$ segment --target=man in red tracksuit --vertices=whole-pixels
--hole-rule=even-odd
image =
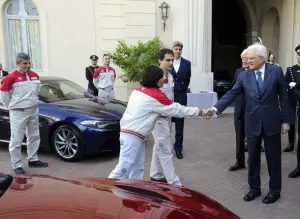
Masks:
[[[16,174],[24,174],[25,172],[22,166],[22,160],[21,147],[25,133],[27,138],[27,145],[28,163],[29,167],[48,167],[48,164],[39,160],[37,154],[39,148],[40,142],[39,124],[38,103],[39,99],[38,94],[40,87],[40,82],[38,74],[30,70],[30,57],[24,53],[18,53],[16,62],[18,69],[5,77],[1,84],[0,93],[1,99],[5,107],[9,108],[10,121],[11,135],[9,147],[9,151],[11,156],[12,166]]]

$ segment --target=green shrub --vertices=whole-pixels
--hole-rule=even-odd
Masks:
[[[113,63],[122,69],[123,73],[119,78],[124,82],[140,82],[142,78],[142,75],[144,68],[150,65],[154,65],[158,66],[158,60],[157,55],[159,51],[163,46],[163,44],[159,38],[155,36],[155,38],[144,43],[140,41],[138,43],[136,46],[130,46],[126,44],[124,40],[119,40],[118,45],[115,51],[111,56]]]

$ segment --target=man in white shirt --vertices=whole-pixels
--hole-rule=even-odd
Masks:
[[[171,131],[171,117],[165,116],[167,115],[162,115],[157,119],[155,127],[153,131],[154,142],[152,158],[150,172],[150,176],[152,181],[166,182],[172,185],[182,186],[179,177],[175,174],[175,170],[174,165],[172,159]],[[173,51],[169,49],[161,49],[158,55],[158,60],[161,68],[164,72],[164,84],[162,88],[160,88],[163,93],[165,93],[168,98],[172,100],[174,99],[173,90],[173,78],[170,72],[172,70],[174,57]]]
[[[171,72],[173,76],[174,80],[174,101],[181,104],[186,106],[187,104],[187,90],[189,86],[190,82],[191,74],[191,62],[185,59],[181,56],[182,54],[183,45],[181,42],[177,41],[172,44],[173,45],[172,49],[174,53],[174,60],[172,72]],[[174,118],[172,119],[175,123],[175,127],[176,131],[175,138],[174,149],[176,153],[176,156],[179,160],[183,158],[182,149],[183,151],[183,144],[184,122],[184,118]]]

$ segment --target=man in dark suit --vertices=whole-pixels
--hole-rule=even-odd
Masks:
[[[97,66],[98,58],[96,55],[91,55],[93,56],[90,56],[91,61],[91,65],[90,66],[86,68],[85,75],[86,73],[86,78],[88,81],[88,88],[89,92],[91,92],[94,96],[98,96],[98,90],[95,86],[93,82],[93,77],[95,70],[99,68],[98,64]]]
[[[245,154],[248,150],[247,146],[245,143],[245,123],[244,119],[245,115],[245,104],[246,106],[244,95],[242,94],[236,98],[234,110],[234,123],[236,135],[236,163],[228,169],[230,170],[228,171],[236,171],[240,169],[244,169],[245,167]],[[247,54],[247,50],[245,49],[241,54],[242,63],[242,67],[236,70],[235,75],[234,84],[242,71],[248,70],[248,66],[246,54]],[[261,152],[264,152],[264,149],[261,145]]]
[[[181,57],[183,46],[182,42],[177,41],[172,44],[173,45],[172,49],[174,53],[174,57],[173,68],[171,73],[173,77],[174,81],[174,101],[179,103],[185,106],[187,105],[187,90],[189,86],[190,82],[191,72],[191,62]],[[175,123],[175,127],[176,131],[175,138],[174,149],[176,153],[176,157],[179,159],[183,158],[182,152],[183,146],[184,119],[185,118],[174,118],[172,119]]]
[[[234,113],[234,123],[236,135],[236,163],[228,169],[230,170],[228,171],[234,171],[245,168],[245,151],[247,151],[246,147],[245,146],[245,130],[244,125],[245,105],[245,101],[243,95],[244,94],[240,94],[237,98],[235,102]],[[234,83],[235,83],[241,72],[247,70],[248,66],[246,54],[247,54],[247,50],[245,49],[241,54],[242,63],[242,67],[236,70]]]
[[[289,113],[287,91],[285,79],[281,67],[264,63],[267,59],[267,50],[265,46],[259,44],[255,44],[247,48],[247,58],[250,69],[241,73],[233,88],[222,97],[214,107],[206,112],[207,117],[212,116],[215,112],[219,113],[223,112],[236,97],[243,93],[246,101],[245,118],[245,129],[247,137],[249,158],[248,163],[249,167],[248,176],[248,182],[251,190],[244,196],[244,201],[251,201],[261,194],[260,167],[261,159],[261,153],[260,149],[262,139],[264,139],[265,147],[265,151],[270,178],[269,185],[269,192],[262,202],[268,204],[276,202],[280,198],[281,188],[281,133],[286,134],[289,129]]]
[[[3,70],[2,68],[2,64],[0,64],[0,77],[4,77],[8,75],[8,72]]]
[[[287,71],[285,76],[288,88],[288,95],[290,106],[290,126],[291,128],[288,134],[289,136],[289,145],[282,151],[286,152],[290,152],[294,150],[295,137],[296,133],[296,117],[298,117],[298,126],[297,130],[298,134],[297,151],[297,165],[295,169],[287,176],[290,178],[295,178],[300,176],[300,138],[299,140],[300,134],[300,127],[299,123],[300,119],[300,111],[299,107],[300,95],[300,45],[295,48],[295,50],[297,54],[297,64],[291,67],[287,67]],[[297,101],[298,103],[298,110],[297,107]]]

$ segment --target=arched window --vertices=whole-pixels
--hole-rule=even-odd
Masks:
[[[5,15],[6,19],[7,37],[9,61],[9,66],[10,70],[15,68],[16,64],[15,63],[16,54],[20,52],[24,52],[30,54],[32,64],[31,69],[41,71],[42,69],[41,39],[40,38],[39,14],[35,4],[28,0],[12,0],[7,6]]]

